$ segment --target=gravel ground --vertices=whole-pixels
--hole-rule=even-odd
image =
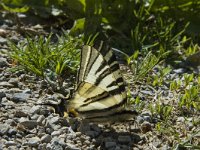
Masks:
[[[25,38],[15,30],[16,28],[11,20],[5,20],[0,27],[0,98],[0,150],[30,150],[34,149],[45,150],[94,150],[98,149],[113,150],[125,150],[154,149],[167,150],[171,148],[175,141],[172,138],[158,134],[155,130],[155,126],[158,118],[151,118],[152,114],[148,109],[144,109],[136,118],[134,122],[128,122],[109,125],[105,124],[81,124],[77,121],[73,119],[66,119],[58,115],[54,110],[52,106],[42,105],[40,101],[57,100],[60,98],[60,94],[50,92],[44,88],[44,81],[41,80],[32,75],[27,74],[23,71],[18,71],[12,72],[7,70],[14,67],[10,58],[4,53],[9,50],[7,46],[7,38],[9,38],[16,43]],[[140,84],[131,88],[132,94],[134,97],[138,96],[147,102],[156,100],[156,96],[162,96],[164,100],[168,102],[174,95],[169,91],[169,87],[165,85],[158,89],[157,89]],[[176,131],[182,132],[183,127],[187,126],[187,130],[192,132],[199,129],[199,124],[195,126],[192,122],[194,121],[192,116],[187,118],[187,120],[182,116],[174,116],[174,123],[176,127]],[[182,69],[179,69],[173,71],[170,75],[166,77],[166,80],[170,79],[171,80],[175,79],[186,70]],[[194,138],[195,144],[200,144],[199,138],[200,133],[195,140]],[[196,119],[199,120],[199,116],[197,115]]]

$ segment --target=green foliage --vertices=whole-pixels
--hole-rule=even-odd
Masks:
[[[29,71],[43,78],[49,82],[53,87],[56,82],[57,82],[59,87],[62,87],[62,84],[66,77],[65,76],[75,73],[78,67],[79,61],[79,48],[78,48],[81,42],[80,40],[73,38],[72,38],[66,34],[62,35],[64,36],[57,36],[58,38],[58,42],[56,43],[52,43],[51,40],[52,35],[50,35],[46,38],[42,36],[38,37],[37,36],[34,40],[28,37],[27,36],[27,41],[24,41],[24,42],[17,45],[13,43],[10,43],[11,53],[10,51],[10,56],[20,64],[24,68]]]
[[[162,103],[157,102],[155,105],[150,104],[149,107],[149,109],[153,115],[159,115],[160,119],[165,120],[167,120],[170,116],[172,112],[173,107],[168,105],[165,105]]]
[[[155,76],[153,76],[153,81],[152,85],[155,86],[159,86],[163,85],[164,78],[167,74],[171,72],[172,69],[169,67],[165,67],[167,68],[161,69],[159,70],[159,74]]]
[[[145,57],[142,61],[136,60],[136,58],[138,55],[138,51],[136,51],[133,55],[128,58],[127,59],[128,65],[130,66],[132,73],[133,71],[134,76],[133,81],[138,81],[139,79],[143,79],[146,74],[157,64],[158,64],[159,60],[159,58],[158,58],[150,51]]]

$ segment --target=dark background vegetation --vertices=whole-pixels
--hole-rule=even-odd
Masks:
[[[84,37],[85,41],[88,40],[88,37],[99,32],[102,40],[108,41],[114,47],[120,48],[130,54],[137,50],[142,50],[147,45],[152,45],[154,51],[159,51],[163,48],[163,51],[174,51],[173,47],[185,36],[190,39],[195,43],[199,43],[199,33],[200,17],[199,13],[200,9],[200,2],[197,0],[184,0],[180,1],[176,0],[145,0],[141,1],[137,0],[127,0],[123,1],[119,0],[66,0],[42,0],[38,1],[32,0],[2,0],[1,5],[1,10],[6,10],[12,13],[20,12],[25,13],[30,16],[36,16],[42,20],[44,24],[49,23],[48,25],[53,25],[58,28],[70,29],[70,35],[76,36],[84,33]],[[35,22],[33,19],[33,23],[43,23],[41,22]]]

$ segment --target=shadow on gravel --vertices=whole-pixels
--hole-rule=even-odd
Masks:
[[[131,131],[129,124],[125,123],[122,124],[114,124],[109,126],[103,125],[90,124],[86,124],[82,125],[79,129],[81,133],[86,135],[90,137],[93,142],[94,146],[95,149],[108,150],[114,149],[117,150],[132,150],[135,146],[136,148],[138,143],[143,141],[139,135],[140,130],[137,128],[132,129],[135,131]]]

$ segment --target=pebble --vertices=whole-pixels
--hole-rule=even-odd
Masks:
[[[129,136],[119,136],[118,139],[119,143],[127,143],[131,142],[131,137]]]
[[[49,134],[45,134],[45,135],[41,137],[41,142],[44,143],[49,143],[52,139],[50,135]]]
[[[20,118],[19,123],[20,121],[20,124],[27,128],[31,129],[35,128],[38,124],[36,120],[29,120],[25,118]]]
[[[22,93],[14,93],[12,97],[11,98],[12,101],[17,102],[24,102],[29,98],[30,98],[31,95],[30,94]]]
[[[9,65],[6,59],[7,58],[0,57],[0,68],[7,67]],[[1,40],[1,36],[0,38]]]
[[[12,85],[14,84],[11,84],[5,81],[1,82],[0,83],[0,87],[9,88],[15,87]]]
[[[85,134],[93,138],[98,136],[100,134],[98,132],[94,131],[86,131]]]
[[[152,130],[151,124],[148,122],[146,121],[141,124],[141,129],[143,133],[144,133],[148,132]]]
[[[17,130],[15,128],[11,129],[11,127],[8,131],[8,134],[11,135],[16,135],[17,134]]]
[[[63,148],[61,144],[60,145],[59,141],[53,141],[51,144],[51,150],[63,150]]]
[[[116,147],[116,142],[105,142],[105,148],[107,149],[113,147],[111,148]]]
[[[10,126],[6,124],[0,124],[0,135],[6,135],[8,132],[10,128]]]
[[[33,146],[38,146],[39,145],[41,140],[40,139],[39,137],[31,137],[33,138],[29,138],[27,143],[25,144],[27,145],[32,146],[35,147]]]
[[[4,92],[0,92],[0,102],[2,98],[7,96],[6,95]]]
[[[57,131],[53,131],[51,134],[52,138],[54,136],[57,136],[61,134],[61,131],[59,130]]]
[[[5,144],[7,146],[13,146],[18,144],[13,141],[6,141]]]
[[[32,114],[39,114],[41,109],[42,109],[42,106],[36,105],[34,105],[30,110],[29,112]]]
[[[45,118],[44,115],[40,115],[37,120],[37,123],[40,125],[44,124],[42,123]]]
[[[19,79],[15,78],[10,78],[8,82],[9,83],[13,85],[15,86],[13,87],[18,87]]]
[[[185,118],[183,117],[178,117],[177,120],[177,122],[184,122],[185,120]]]
[[[14,114],[15,117],[27,117],[28,116],[27,112],[25,112],[21,110],[16,110]]]
[[[144,122],[144,118],[140,116],[137,116],[136,121],[140,124]]]

